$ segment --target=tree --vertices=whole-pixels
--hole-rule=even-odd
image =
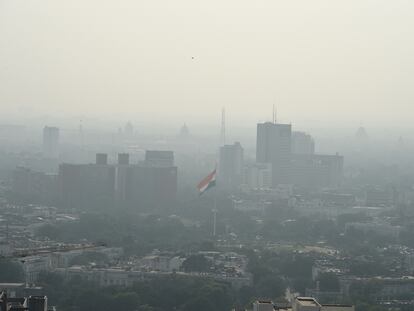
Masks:
[[[38,228],[38,229],[36,232],[37,235],[44,238],[55,239],[59,238],[61,234],[61,231],[57,226],[49,224],[46,224],[42,226]]]
[[[24,273],[23,269],[21,265],[15,262],[5,259],[0,259],[0,281],[3,282],[7,282],[11,283],[16,282],[23,282],[24,280]]]
[[[281,278],[276,275],[269,275],[261,279],[257,285],[257,294],[258,292],[261,297],[267,298],[271,298],[273,299],[284,295],[286,287],[285,282]]]
[[[194,297],[185,304],[184,304],[180,310],[181,311],[196,311],[194,310],[201,311],[213,311],[217,310],[212,302],[208,299],[204,297]]]
[[[323,273],[318,279],[321,292],[322,291],[332,291],[330,292],[339,291],[340,289],[340,287],[338,277],[333,273]]]
[[[254,299],[257,298],[257,294],[254,286],[244,286],[240,288],[237,294],[238,294],[237,302],[242,306],[250,306]]]
[[[210,270],[211,264],[209,260],[203,255],[192,255],[189,257],[183,262],[182,267],[185,272],[206,272]]]
[[[135,311],[139,305],[139,301],[140,301],[138,294],[134,292],[124,292],[122,293],[117,293],[113,298],[114,310],[131,311]]]
[[[293,278],[297,277],[301,278],[303,277],[310,278],[312,274],[312,266],[314,261],[312,258],[300,255],[298,255],[291,259],[288,258],[284,264],[283,270],[286,276]]]

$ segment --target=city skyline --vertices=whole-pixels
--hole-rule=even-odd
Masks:
[[[414,303],[414,89],[411,84],[414,79],[414,0],[289,0],[68,0],[0,0],[0,310],[55,311],[304,311],[413,311]]]

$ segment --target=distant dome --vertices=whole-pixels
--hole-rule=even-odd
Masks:
[[[181,128],[179,134],[180,136],[185,137],[189,136],[190,134],[189,130],[186,124],[184,124]]]
[[[127,124],[125,126],[125,134],[128,136],[132,136],[134,131],[133,124],[132,126],[131,122],[127,122]]]

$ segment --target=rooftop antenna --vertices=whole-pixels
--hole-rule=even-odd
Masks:
[[[220,141],[221,145],[225,145],[226,140],[225,133],[225,109],[223,106],[222,111],[221,128]]]
[[[272,122],[275,124],[277,121],[277,110],[274,104],[273,107]]]

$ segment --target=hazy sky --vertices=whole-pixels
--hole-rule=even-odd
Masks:
[[[230,120],[252,122],[269,119],[273,103],[277,106],[282,121],[307,122],[319,120],[349,123],[370,123],[380,121],[392,124],[411,121],[414,110],[414,0],[203,0],[0,0],[0,115],[11,117],[49,115],[84,115],[132,120],[157,118],[161,120],[172,119],[183,122],[214,120],[219,117],[221,107],[225,106]]]

